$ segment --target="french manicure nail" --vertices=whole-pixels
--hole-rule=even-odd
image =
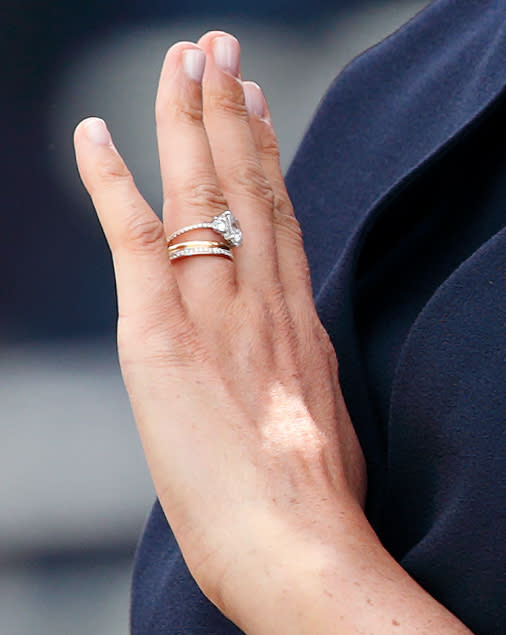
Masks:
[[[85,126],[85,130],[89,140],[95,144],[102,145],[112,145],[112,140],[110,134],[105,123],[102,119],[93,117],[87,120]]]
[[[183,51],[183,65],[184,71],[189,78],[199,83],[201,82],[203,77],[206,59],[205,53],[200,49],[193,48]]]
[[[231,36],[226,35],[215,38],[213,42],[213,54],[216,65],[226,72],[238,77],[240,69],[240,50],[239,43]]]
[[[248,112],[252,115],[263,118],[265,114],[265,100],[260,86],[254,82],[249,81],[243,84],[245,102]]]

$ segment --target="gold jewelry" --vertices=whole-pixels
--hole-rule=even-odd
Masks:
[[[233,255],[230,247],[228,243],[215,241],[202,240],[200,241],[187,241],[170,245],[168,247],[169,260],[174,260],[185,257],[211,255],[226,257],[233,261]]]
[[[168,251],[171,252],[183,248],[189,248],[212,247],[217,247],[221,248],[230,249],[229,245],[227,243],[219,241],[201,240],[195,240],[193,241],[185,241],[178,243],[173,244],[168,246]]]

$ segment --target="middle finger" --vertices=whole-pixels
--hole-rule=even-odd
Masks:
[[[232,35],[215,30],[204,35],[197,43],[208,53],[204,81],[204,118],[219,181],[233,212],[239,217],[244,233],[244,243],[238,254],[236,267],[238,283],[265,289],[279,284],[277,257],[274,230],[272,222],[274,196],[269,182],[264,172],[251,131],[240,74],[240,45]]]

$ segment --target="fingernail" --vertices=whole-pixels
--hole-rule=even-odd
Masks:
[[[86,121],[85,128],[88,139],[95,144],[102,145],[111,145],[112,141],[111,136],[104,121],[99,118],[91,118]]]
[[[183,53],[183,67],[184,71],[189,78],[199,83],[201,82],[203,77],[206,59],[205,53],[200,49],[193,48],[191,49],[186,49]]]
[[[213,54],[216,65],[226,72],[238,78],[240,69],[240,49],[239,44],[235,38],[227,35],[215,38],[213,42]]]
[[[260,86],[254,82],[248,81],[243,84],[245,102],[248,112],[252,115],[262,118],[265,114],[265,100]]]

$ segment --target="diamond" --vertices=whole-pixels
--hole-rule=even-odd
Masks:
[[[221,234],[226,241],[232,246],[237,247],[241,245],[243,237],[239,222],[228,209],[218,216],[214,217],[211,225],[214,230]]]

